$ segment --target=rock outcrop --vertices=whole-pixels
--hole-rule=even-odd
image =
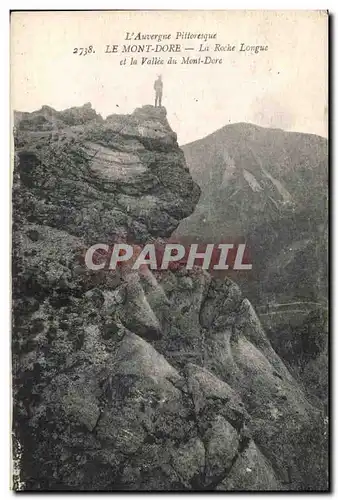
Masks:
[[[304,393],[271,346],[253,308],[235,283],[228,279],[215,279],[202,269],[136,272],[125,266],[116,270],[89,271],[84,264],[84,252],[91,244],[117,242],[146,243],[169,237],[181,220],[191,214],[199,198],[199,188],[192,180],[174,133],[169,127],[164,108],[144,107],[127,116],[113,115],[104,120],[88,106],[60,112],[44,107],[41,111],[17,116],[15,139],[16,159],[13,188],[13,421],[15,460],[20,471],[15,480],[15,488],[27,490],[158,491],[323,490],[327,489],[326,430],[321,411],[308,401]]]
[[[182,146],[189,169],[193,178],[202,188],[201,197],[194,213],[182,222],[178,228],[176,236],[200,240],[230,242],[237,240],[246,242],[253,267],[249,280],[247,275],[238,273],[236,277],[242,290],[253,303],[271,342],[278,353],[305,386],[308,392],[327,404],[328,386],[327,378],[328,368],[328,202],[328,143],[326,139],[312,134],[299,133],[261,127],[247,123],[237,123],[228,125],[195,142]]]

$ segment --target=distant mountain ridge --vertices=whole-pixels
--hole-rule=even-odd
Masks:
[[[267,271],[269,260],[276,269],[276,259],[290,266],[296,256],[307,248],[311,248],[311,252],[323,254],[320,260],[325,261],[325,236],[327,229],[328,176],[327,167],[327,140],[318,136],[265,128],[249,124],[239,123],[225,126],[201,140],[182,146],[186,161],[193,178],[201,188],[202,193],[198,204],[193,214],[183,221],[177,229],[175,236],[188,236],[198,238],[206,242],[219,240],[232,242],[241,239],[248,242],[257,272]],[[277,287],[274,291],[277,295],[280,291],[276,282]]]
[[[193,228],[195,220],[204,218],[212,206],[218,214],[218,218],[214,234],[219,235],[219,229],[225,237],[245,236],[253,223],[261,224],[263,220],[269,221],[305,208],[314,207],[313,199],[309,204],[309,186],[320,189],[316,194],[316,203],[325,211],[327,175],[327,140],[319,136],[266,128],[246,123],[238,123],[225,126],[204,138],[182,146],[188,166],[194,179],[202,188],[202,196],[197,209],[191,217],[179,227],[183,230],[189,226],[189,232]],[[213,232],[213,224],[205,230]]]

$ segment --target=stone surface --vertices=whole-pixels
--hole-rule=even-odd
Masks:
[[[115,271],[89,271],[84,264],[84,252],[92,243],[117,241],[148,242],[169,236],[181,220],[192,212],[199,196],[199,189],[191,178],[174,133],[167,124],[165,108],[144,107],[127,116],[113,115],[103,120],[88,106],[61,112],[46,108],[34,113],[17,115],[16,158],[13,188],[13,409],[14,443],[20,470],[15,485],[23,484],[23,490],[87,491],[290,490],[327,489],[325,428],[320,408],[309,402],[304,392],[272,347],[250,302],[242,296],[240,288],[230,279],[216,279],[198,268],[136,273],[126,266]]]

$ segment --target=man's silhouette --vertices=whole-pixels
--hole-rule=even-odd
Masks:
[[[154,84],[155,94],[156,92],[155,101],[155,107],[157,107],[157,104],[160,108],[162,104],[162,97],[163,87],[162,76],[160,75],[159,74],[157,80],[155,80]]]

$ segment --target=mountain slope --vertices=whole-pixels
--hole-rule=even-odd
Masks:
[[[206,219],[204,235],[217,235],[221,230],[221,236],[227,238],[246,236],[253,226],[260,225],[265,222],[271,222],[298,212],[309,210],[318,216],[325,214],[327,191],[327,141],[319,136],[287,132],[277,129],[269,129],[244,123],[227,126],[200,140],[186,145],[182,147],[189,168],[193,177],[202,187],[202,196],[197,209],[191,217],[180,226],[181,232],[187,226],[191,232],[195,220],[197,225],[197,217]],[[311,197],[308,195],[311,186]]]

